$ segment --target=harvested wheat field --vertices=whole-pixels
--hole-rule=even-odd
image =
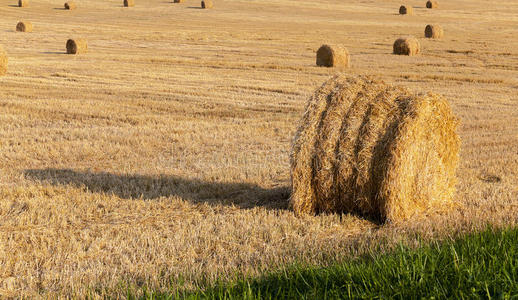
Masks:
[[[297,262],[324,265],[373,250],[390,250],[401,242],[414,247],[421,241],[442,240],[493,225],[497,227],[518,224],[518,35],[518,2],[507,0],[488,9],[486,0],[450,0],[434,11],[416,4],[413,17],[401,17],[396,13],[401,1],[267,1],[220,0],[211,11],[199,9],[200,3],[172,6],[172,1],[148,0],[128,10],[118,1],[83,0],[76,11],[64,11],[61,0],[32,1],[30,8],[21,10],[10,1],[0,1],[0,41],[9,57],[9,69],[0,82],[0,296],[80,297],[99,296],[126,297],[129,289],[139,296],[144,287],[157,292],[203,288],[218,280],[232,279],[238,274],[256,275]],[[316,89],[338,72],[350,76],[371,75],[419,94],[435,93],[448,100],[454,115],[459,118],[458,132],[461,143],[454,208],[447,212],[423,215],[399,224],[382,224],[354,214],[325,214],[297,217],[290,208],[290,148],[307,100]],[[422,37],[425,24],[440,24],[448,34],[440,40],[420,39],[421,51],[419,56],[392,55],[393,42],[400,36]],[[322,68],[315,65],[315,53],[322,44],[344,45],[351,55],[351,69]],[[81,37],[88,41],[88,55],[66,55],[65,42],[71,37]],[[39,29],[31,34],[17,34],[13,25],[21,19],[31,20]]]

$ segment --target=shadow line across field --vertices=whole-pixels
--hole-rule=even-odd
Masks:
[[[263,207],[267,209],[288,209],[289,187],[284,186],[266,189],[254,184],[244,183],[232,183],[210,182],[198,179],[189,179],[176,176],[163,175],[153,176],[117,174],[102,172],[80,171],[68,169],[45,168],[47,169],[33,169],[25,170],[24,174],[27,179],[34,180],[55,185],[70,185],[76,187],[83,188],[87,191],[97,193],[112,194],[124,199],[136,199],[151,200],[163,197],[176,196],[194,203],[205,203],[213,205],[234,205],[241,208]]]

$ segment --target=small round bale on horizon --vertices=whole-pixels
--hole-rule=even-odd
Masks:
[[[19,0],[18,2],[18,6],[21,7],[28,7],[29,5],[29,1],[27,0]]]
[[[436,94],[417,94],[405,88],[386,84],[378,79],[366,76],[357,77],[337,75],[324,83],[307,102],[305,111],[294,138],[290,157],[292,188],[290,204],[297,216],[325,213],[355,213],[382,222],[401,222],[416,216],[436,212],[446,212],[455,207],[454,197],[460,141],[457,131],[458,121],[446,99]]]
[[[16,31],[21,32],[32,32],[33,30],[33,26],[31,22],[27,21],[20,21],[17,23],[16,30]]]
[[[401,5],[399,9],[399,14],[406,15],[404,14],[411,15],[413,14],[413,8],[411,6],[405,5]]]
[[[330,45],[324,44],[318,49],[316,57],[316,66],[333,67],[348,67],[350,64],[350,56],[348,50],[344,46],[338,45]]]
[[[173,3],[182,3],[185,1],[183,0],[174,0]]]
[[[88,49],[86,40],[84,39],[69,39],[66,44],[67,54],[79,54],[86,53]]]
[[[444,32],[443,28],[439,25],[427,25],[425,29],[425,37],[428,38],[439,39],[443,37],[444,36]]]
[[[134,7],[135,3],[134,0],[124,0],[123,3],[124,7]]]
[[[6,74],[7,73],[8,63],[8,57],[6,52],[3,47],[3,46],[0,45],[0,76],[2,76]]]
[[[406,55],[411,56],[419,54],[421,50],[419,41],[416,38],[412,37],[402,37],[404,38],[399,38],[394,42],[393,49],[393,53],[399,55]]]
[[[428,0],[426,3],[426,7],[430,9],[437,8],[438,8],[438,2],[434,0]]]
[[[213,1],[211,0],[202,0],[201,3],[201,8],[204,9],[208,9],[213,7]]]
[[[73,1],[69,1],[64,4],[64,8],[67,10],[73,10],[77,8],[77,6],[75,2]]]

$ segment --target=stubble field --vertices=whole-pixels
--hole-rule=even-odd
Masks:
[[[1,0],[0,5],[0,42],[9,54],[9,73],[0,79],[0,296],[124,296],[130,287],[137,295],[143,286],[160,292],[183,288],[202,288],[218,279],[228,279],[240,274],[257,274],[296,262],[324,265],[374,249],[387,250],[402,242],[415,246],[419,240],[447,239],[457,234],[485,228],[487,224],[502,226],[518,224],[518,2],[509,0],[491,6],[485,0],[451,0],[432,10],[424,8],[425,1],[407,1],[416,8],[413,16],[398,16],[399,1],[292,1],[249,1],[233,0],[217,1],[213,10],[198,9],[200,2],[189,0],[179,5],[163,0],[141,0],[132,8],[122,8],[122,1],[83,0],[74,11],[61,10],[63,3],[55,0],[32,1],[30,8],[17,8],[14,1]],[[462,124],[459,129],[462,145],[456,210],[446,215],[426,216],[404,224],[380,225],[353,215],[325,215],[297,218],[286,204],[290,194],[289,154],[291,141],[307,98],[323,81],[337,72],[374,75],[420,92],[431,91],[445,95]],[[351,52],[352,68],[344,70],[315,67],[315,52],[323,42],[344,44]],[[421,39],[422,55],[413,57],[391,55],[393,41],[401,35],[413,35]],[[73,36],[87,38],[90,52],[82,56],[65,55],[65,41]],[[424,29],[427,24],[442,24],[446,34],[442,40],[424,40]],[[30,20],[34,25],[34,33],[17,33],[14,29],[18,20]]]

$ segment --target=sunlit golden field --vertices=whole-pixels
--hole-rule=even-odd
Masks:
[[[241,274],[253,275],[298,261],[323,265],[338,259],[358,255],[374,247],[389,249],[401,241],[413,246],[420,239],[444,239],[463,232],[485,228],[488,223],[498,226],[518,224],[518,23],[518,1],[506,0],[494,5],[484,0],[442,0],[439,9],[425,9],[425,1],[409,0],[414,9],[414,16],[397,15],[401,1],[274,0],[270,1],[216,0],[213,10],[198,9],[200,2],[192,0],[177,5],[168,0],[137,0],[135,8],[124,8],[121,1],[82,0],[75,11],[62,10],[63,0],[33,0],[28,8],[15,7],[16,0],[0,0],[0,43],[9,54],[9,71],[0,80],[0,296],[104,296],[125,297],[128,287],[138,294],[143,286],[156,291],[197,288]],[[418,92],[431,91],[446,95],[461,123],[459,134],[462,140],[456,200],[459,208],[446,215],[426,216],[404,224],[380,225],[353,215],[325,215],[297,218],[287,206],[290,190],[289,157],[291,141],[307,98],[322,82],[337,72],[375,75],[388,82],[404,85]],[[315,51],[325,42],[345,45],[351,54],[352,68],[343,70],[315,67]],[[400,36],[413,35],[421,40],[422,53],[414,57],[391,55],[393,41]],[[81,55],[65,55],[65,42],[72,37],[87,38],[89,53]],[[441,40],[424,40],[424,29],[427,24],[442,24],[446,36]],[[18,20],[33,21],[34,33],[14,32]]]

